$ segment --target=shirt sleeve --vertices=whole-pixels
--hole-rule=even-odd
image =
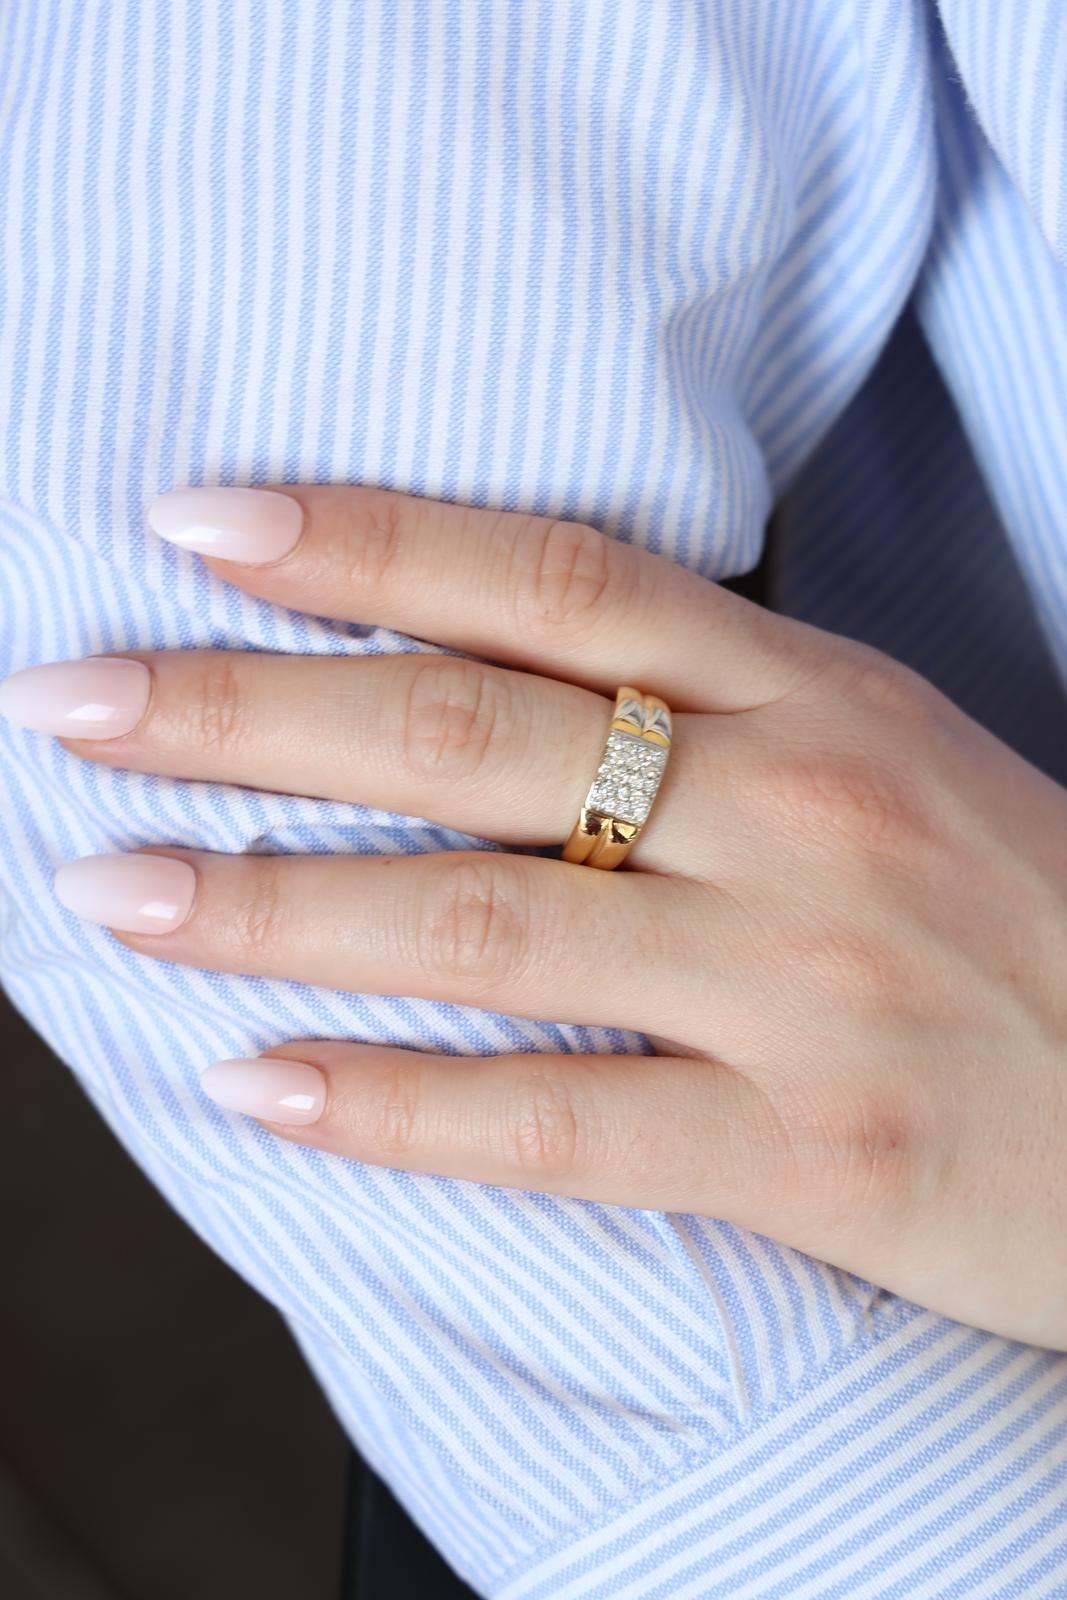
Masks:
[[[349,481],[584,520],[718,578],[753,565],[772,503],[827,440],[865,381],[927,257],[938,169],[928,15],[917,0],[798,0],[787,7],[730,0],[534,0],[496,5],[460,0],[83,6],[39,0],[4,23],[11,92],[0,104],[0,386],[0,648],[3,670],[102,650],[212,646],[354,656],[427,647],[385,631],[303,618],[227,590],[190,556],[145,536],[143,507],[161,489],[192,482]],[[167,842],[225,851],[418,853],[471,843],[419,818],[87,767],[37,735],[0,729],[0,969],[12,997],[77,1075],[121,1141],[194,1229],[283,1312],[357,1445],[477,1593],[516,1600],[1062,1593],[1067,1358],[1009,1343],[929,1314],[849,1275],[718,1221],[612,1208],[365,1167],[285,1144],[204,1100],[201,1067],[300,1035],[362,1038],[444,1050],[641,1050],[643,1041],[608,1030],[529,1022],[426,1001],[339,993],[149,963],[60,910],[49,890],[56,865],[79,854]]]

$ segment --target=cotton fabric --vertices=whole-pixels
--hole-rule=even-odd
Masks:
[[[385,630],[305,618],[245,597],[145,531],[145,504],[161,490],[187,484],[345,481],[583,520],[718,579],[752,567],[776,512],[779,606],[910,660],[1048,771],[1067,778],[1067,16],[1054,0],[427,0],[10,0],[0,13],[0,496],[0,670],[112,650],[205,646],[358,656],[429,647]],[[282,1311],[357,1445],[474,1590],[495,1600],[1067,1595],[1067,1358],[969,1329],[729,1223],[595,1205],[359,1166],[294,1147],[208,1102],[197,1086],[202,1067],[300,1036],[346,1037],[463,1052],[647,1049],[622,1033],[177,968],[143,959],[60,909],[49,889],[58,864],[84,854],[166,842],[221,851],[415,853],[471,844],[440,826],[367,809],[98,769],[36,734],[0,729],[0,972],[12,997],[78,1077],[118,1137],[192,1227]]]

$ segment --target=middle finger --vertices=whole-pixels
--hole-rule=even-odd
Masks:
[[[709,982],[700,957],[709,919],[709,892],[659,875],[578,870],[559,861],[499,852],[449,852],[410,857],[240,856],[172,849],[76,860],[59,869],[55,891],[69,910],[109,927],[142,954],[208,969],[301,981],[336,989],[439,999],[522,1015],[618,1026],[674,1037],[680,1016],[691,1014],[694,987],[708,1000]],[[729,903],[714,900],[722,938],[731,940]]]

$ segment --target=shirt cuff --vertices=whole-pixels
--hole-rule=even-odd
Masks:
[[[872,1596],[1025,1595],[1031,1600],[1065,1592],[1057,1586],[1067,1573],[1063,1518],[1067,1499],[1067,1356],[992,1337],[899,1301],[885,1320],[771,1412],[750,1419],[730,1444],[583,1529],[560,1539],[492,1588],[494,1600],[759,1600]],[[1038,1524],[1045,1520],[1053,1537],[1042,1558]]]

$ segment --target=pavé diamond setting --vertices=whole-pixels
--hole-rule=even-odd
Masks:
[[[627,821],[642,824],[646,821],[666,764],[668,749],[654,746],[639,736],[613,729],[609,734],[605,752],[586,799],[586,808]]]
[[[609,869],[621,864],[649,815],[665,770],[671,746],[672,727],[670,711],[662,700],[627,686],[619,689],[603,755],[595,773],[578,820],[563,850],[564,860]]]

